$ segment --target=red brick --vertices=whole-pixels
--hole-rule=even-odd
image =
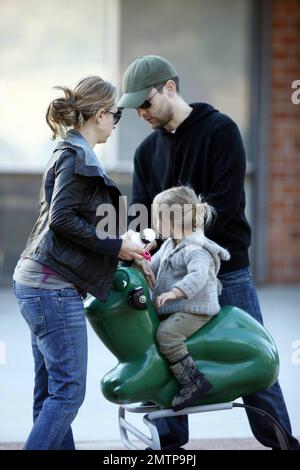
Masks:
[[[268,205],[268,218],[266,222],[268,229],[268,241],[269,247],[267,255],[269,278],[270,282],[300,282],[300,106],[294,105],[291,100],[294,90],[291,86],[294,80],[300,79],[300,0],[272,0],[271,4],[271,57],[269,62],[270,72],[270,102],[269,107],[270,115],[268,140],[269,144],[267,189]]]

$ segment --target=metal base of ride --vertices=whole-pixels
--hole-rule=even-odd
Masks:
[[[134,436],[148,447],[154,450],[161,450],[159,435],[154,419],[205,412],[227,410],[239,407],[243,407],[249,409],[262,415],[267,419],[269,419],[270,423],[274,428],[278,441],[280,450],[288,450],[289,448],[288,440],[284,431],[277,421],[267,413],[257,408],[251,407],[239,403],[231,402],[218,404],[197,406],[186,408],[180,411],[176,412],[170,409],[162,409],[156,405],[145,406],[142,404],[123,405],[119,407],[119,427],[122,442],[126,449],[135,450],[141,450],[129,439],[128,432]],[[143,421],[150,431],[150,438],[126,420],[125,416],[126,412],[131,413],[145,413]]]

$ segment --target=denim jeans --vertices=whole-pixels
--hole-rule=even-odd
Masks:
[[[219,298],[220,305],[234,305],[246,311],[258,321],[263,324],[259,303],[250,268],[244,268],[233,272],[220,275],[219,278],[223,286],[222,294]],[[265,411],[273,416],[285,430],[288,438],[291,449],[300,449],[299,442],[292,436],[291,425],[281,389],[277,381],[273,386],[266,389],[260,392],[243,397],[244,404],[253,406]],[[177,448],[188,442],[188,420],[187,416],[179,416],[181,417],[163,418],[156,419],[156,424],[160,435],[162,448],[167,449],[172,449]],[[275,449],[279,448],[277,437],[267,418],[265,418],[252,411],[246,410],[251,429],[255,437],[262,445]]]
[[[33,427],[23,449],[30,450],[71,450],[75,449],[71,425],[84,399],[86,386],[87,356],[87,333],[83,307],[82,297],[76,289],[70,288],[51,290],[28,287],[14,282],[14,292],[22,315],[30,328],[35,374],[33,412]]]

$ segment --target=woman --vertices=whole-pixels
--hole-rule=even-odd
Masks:
[[[71,425],[84,399],[86,383],[87,359],[87,336],[83,305],[83,294],[89,292],[102,301],[107,298],[119,259],[124,260],[142,259],[143,250],[130,240],[118,236],[118,232],[109,236],[98,231],[99,218],[96,213],[102,204],[113,206],[118,214],[119,190],[102,168],[93,150],[95,144],[106,142],[120,118],[115,102],[116,90],[114,86],[98,77],[94,76],[81,80],[73,90],[63,87],[56,87],[64,92],[64,97],[51,101],[45,117],[55,139],[59,134],[64,139],[56,147],[43,176],[40,194],[40,210],[35,224],[14,273],[14,290],[20,310],[31,331],[35,373],[33,416],[34,424],[24,448],[29,449],[75,449]]]

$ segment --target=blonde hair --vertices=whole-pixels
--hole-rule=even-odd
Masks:
[[[185,223],[185,217],[190,216],[193,231],[200,230],[204,231],[204,227],[209,227],[212,223],[217,215],[216,210],[211,206],[205,202],[203,202],[203,196],[197,196],[194,190],[188,186],[181,186],[177,187],[173,187],[162,192],[154,197],[153,204],[160,212],[160,208],[164,205],[168,207],[179,207],[182,227],[183,230]],[[175,222],[174,214],[170,213],[170,220],[173,226]],[[186,207],[189,210],[185,210]]]
[[[66,131],[72,127],[81,127],[89,118],[93,116],[102,108],[105,110],[111,109],[115,102],[116,96],[116,88],[108,82],[97,76],[89,76],[79,81],[73,90],[67,87],[59,86],[53,88],[63,91],[64,96],[53,100],[49,105],[46,114],[46,120],[48,125],[52,131],[52,135],[53,141],[58,135],[64,139]]]

